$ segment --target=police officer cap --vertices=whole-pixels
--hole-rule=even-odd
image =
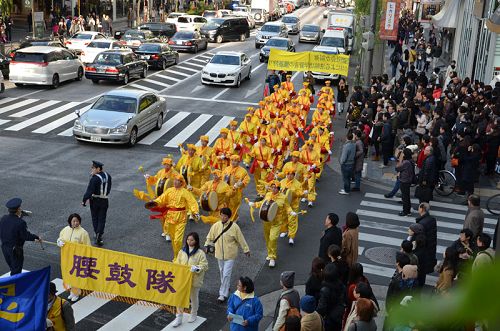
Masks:
[[[13,198],[9,200],[5,205],[8,209],[17,209],[21,206],[22,202],[22,199],[20,198]]]
[[[102,169],[104,165],[104,164],[98,161],[93,160],[92,163],[93,167],[97,168],[101,168]]]

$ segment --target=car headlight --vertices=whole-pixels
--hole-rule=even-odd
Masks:
[[[82,124],[81,124],[80,120],[75,120],[74,125],[73,129],[74,128],[76,130],[82,130],[83,128]]]
[[[229,76],[233,77],[237,75],[238,73],[239,72],[235,72],[231,73],[228,73],[227,76]]]
[[[202,74],[206,75],[210,74],[206,71],[204,70],[203,69]]]
[[[110,130],[110,133],[123,133],[127,132],[127,125],[124,124]]]

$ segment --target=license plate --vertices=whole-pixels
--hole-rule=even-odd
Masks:
[[[105,72],[105,68],[97,68],[97,72],[100,73],[104,73]]]
[[[101,142],[101,137],[93,136],[91,136],[90,140],[94,142]]]
[[[149,59],[150,57],[150,55],[141,55],[141,59]]]
[[[177,45],[181,45],[184,43],[181,41],[176,41]]]

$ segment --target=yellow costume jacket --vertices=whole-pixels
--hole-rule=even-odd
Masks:
[[[198,204],[193,195],[187,189],[182,187],[180,188],[171,187],[166,190],[162,195],[154,200],[153,201],[157,203],[159,207],[162,207],[168,209],[164,215],[165,222],[172,224],[178,224],[187,221],[187,214],[188,210],[191,214],[199,214],[199,209]]]

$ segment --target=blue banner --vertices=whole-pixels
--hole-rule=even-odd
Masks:
[[[5,331],[15,330],[18,331],[38,331],[46,329],[46,323],[48,296],[50,277],[50,266],[40,270],[18,274],[10,277],[0,278],[0,330]]]

